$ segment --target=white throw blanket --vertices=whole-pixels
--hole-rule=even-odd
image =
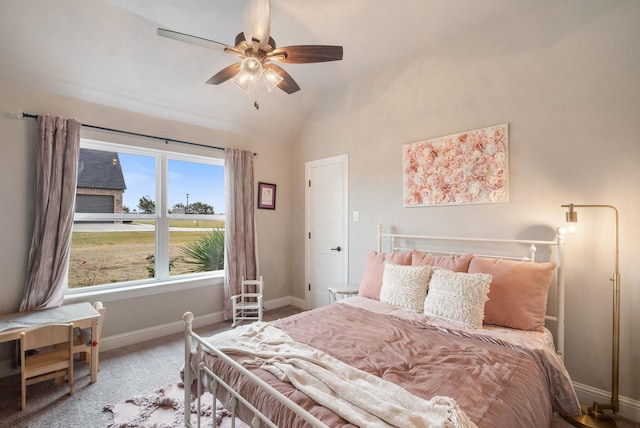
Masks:
[[[452,398],[436,396],[429,400],[425,400],[414,395],[399,386],[346,364],[317,349],[295,341],[286,333],[280,329],[267,323],[258,322],[210,337],[209,342],[223,352],[251,356],[247,362],[255,364],[272,373],[282,380],[291,383],[318,403],[330,409],[349,422],[362,427],[414,427],[471,428],[476,426],[465,414]]]

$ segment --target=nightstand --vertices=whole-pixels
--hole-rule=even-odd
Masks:
[[[330,303],[334,303],[342,299],[353,296],[357,295],[359,290],[359,284],[353,283],[340,283],[338,284],[334,284],[328,288],[329,292],[329,299]]]

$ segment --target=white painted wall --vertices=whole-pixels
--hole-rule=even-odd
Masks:
[[[620,208],[622,301],[620,393],[640,420],[640,269],[637,261],[640,256],[640,187],[640,2],[585,2],[566,19],[550,19],[533,26],[516,23],[498,35],[479,30],[477,39],[453,41],[453,45],[418,55],[410,62],[389,65],[330,95],[317,107],[301,133],[293,161],[293,200],[303,199],[303,162],[348,152],[350,163],[350,212],[359,211],[360,222],[350,224],[350,282],[358,282],[362,278],[366,250],[375,248],[376,223],[380,223],[399,232],[516,238],[552,239],[554,228],[564,222],[563,203],[612,204]],[[401,148],[404,144],[505,122],[509,123],[510,155],[510,202],[506,204],[411,208],[402,208]],[[599,390],[610,390],[611,328],[611,289],[608,277],[613,273],[613,216],[606,211],[580,210],[581,232],[570,237],[567,250],[567,340],[566,363],[574,381]],[[304,239],[302,207],[295,207],[292,276],[294,295],[300,297],[304,293],[303,258]]]

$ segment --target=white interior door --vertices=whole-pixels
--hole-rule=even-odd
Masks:
[[[328,289],[332,284],[348,282],[348,159],[347,154],[306,163],[306,216],[307,236],[305,273],[307,286],[306,300],[309,308],[315,308],[329,304],[329,296]]]

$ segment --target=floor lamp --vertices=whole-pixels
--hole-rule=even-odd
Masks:
[[[618,395],[619,373],[619,335],[620,313],[620,289],[619,256],[618,211],[614,206],[608,205],[583,205],[570,204],[561,206],[570,209],[566,213],[566,219],[567,223],[573,223],[577,222],[577,213],[573,208],[604,208],[613,210],[615,214],[615,271],[610,279],[613,283],[613,328],[612,351],[612,382],[611,403],[601,403],[595,402],[590,406],[581,403],[582,414],[574,416],[563,416],[563,418],[576,427],[616,427],[615,421],[610,416],[602,410],[611,410],[614,412],[619,412],[619,399]]]

